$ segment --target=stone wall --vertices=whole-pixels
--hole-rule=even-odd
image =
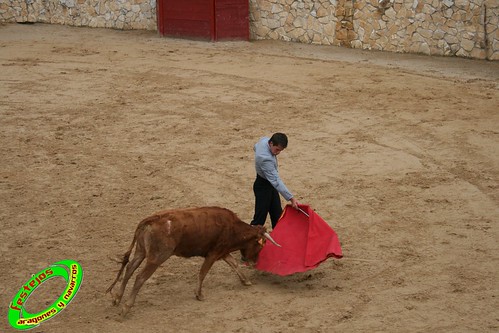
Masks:
[[[270,39],[327,45],[333,45],[363,49],[371,49],[395,52],[420,53],[430,55],[456,56],[482,59],[499,60],[499,0],[248,0],[250,5],[250,35],[252,39]],[[38,22],[70,25],[124,29],[137,29],[156,30],[156,0],[0,0],[0,22]]]
[[[499,60],[499,0],[250,0],[251,39],[276,39],[299,42],[398,52],[421,53],[429,55],[459,56],[482,59]]]
[[[0,0],[0,22],[36,22],[67,25],[74,26],[84,26],[123,29],[131,29],[156,30],[156,0]]]

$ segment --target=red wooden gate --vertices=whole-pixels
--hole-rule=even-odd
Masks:
[[[215,0],[215,40],[232,39],[249,40],[249,0]]]
[[[210,40],[249,40],[249,5],[248,0],[158,0],[157,5],[157,11],[158,31],[162,36],[183,37]]]

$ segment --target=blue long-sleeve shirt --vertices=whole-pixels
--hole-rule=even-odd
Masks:
[[[293,197],[292,193],[288,190],[279,176],[278,169],[277,158],[272,153],[269,146],[269,137],[263,137],[254,145],[255,157],[255,168],[258,175],[263,178],[269,181],[274,188],[288,201]]]

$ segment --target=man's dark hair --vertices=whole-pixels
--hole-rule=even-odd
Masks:
[[[286,135],[283,133],[274,133],[270,139],[269,142],[271,142],[273,145],[282,147],[283,149],[287,147],[288,143],[288,139]]]

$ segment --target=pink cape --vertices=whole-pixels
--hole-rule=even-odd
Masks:
[[[310,216],[308,217],[302,212],[287,205],[278,223],[275,228],[270,234],[275,241],[283,247],[278,247],[269,241],[266,242],[264,247],[261,251],[257,262],[255,268],[259,270],[283,276],[314,269],[329,257],[341,258],[343,255],[338,237],[334,230],[317,214],[307,205],[300,205],[299,207]]]

